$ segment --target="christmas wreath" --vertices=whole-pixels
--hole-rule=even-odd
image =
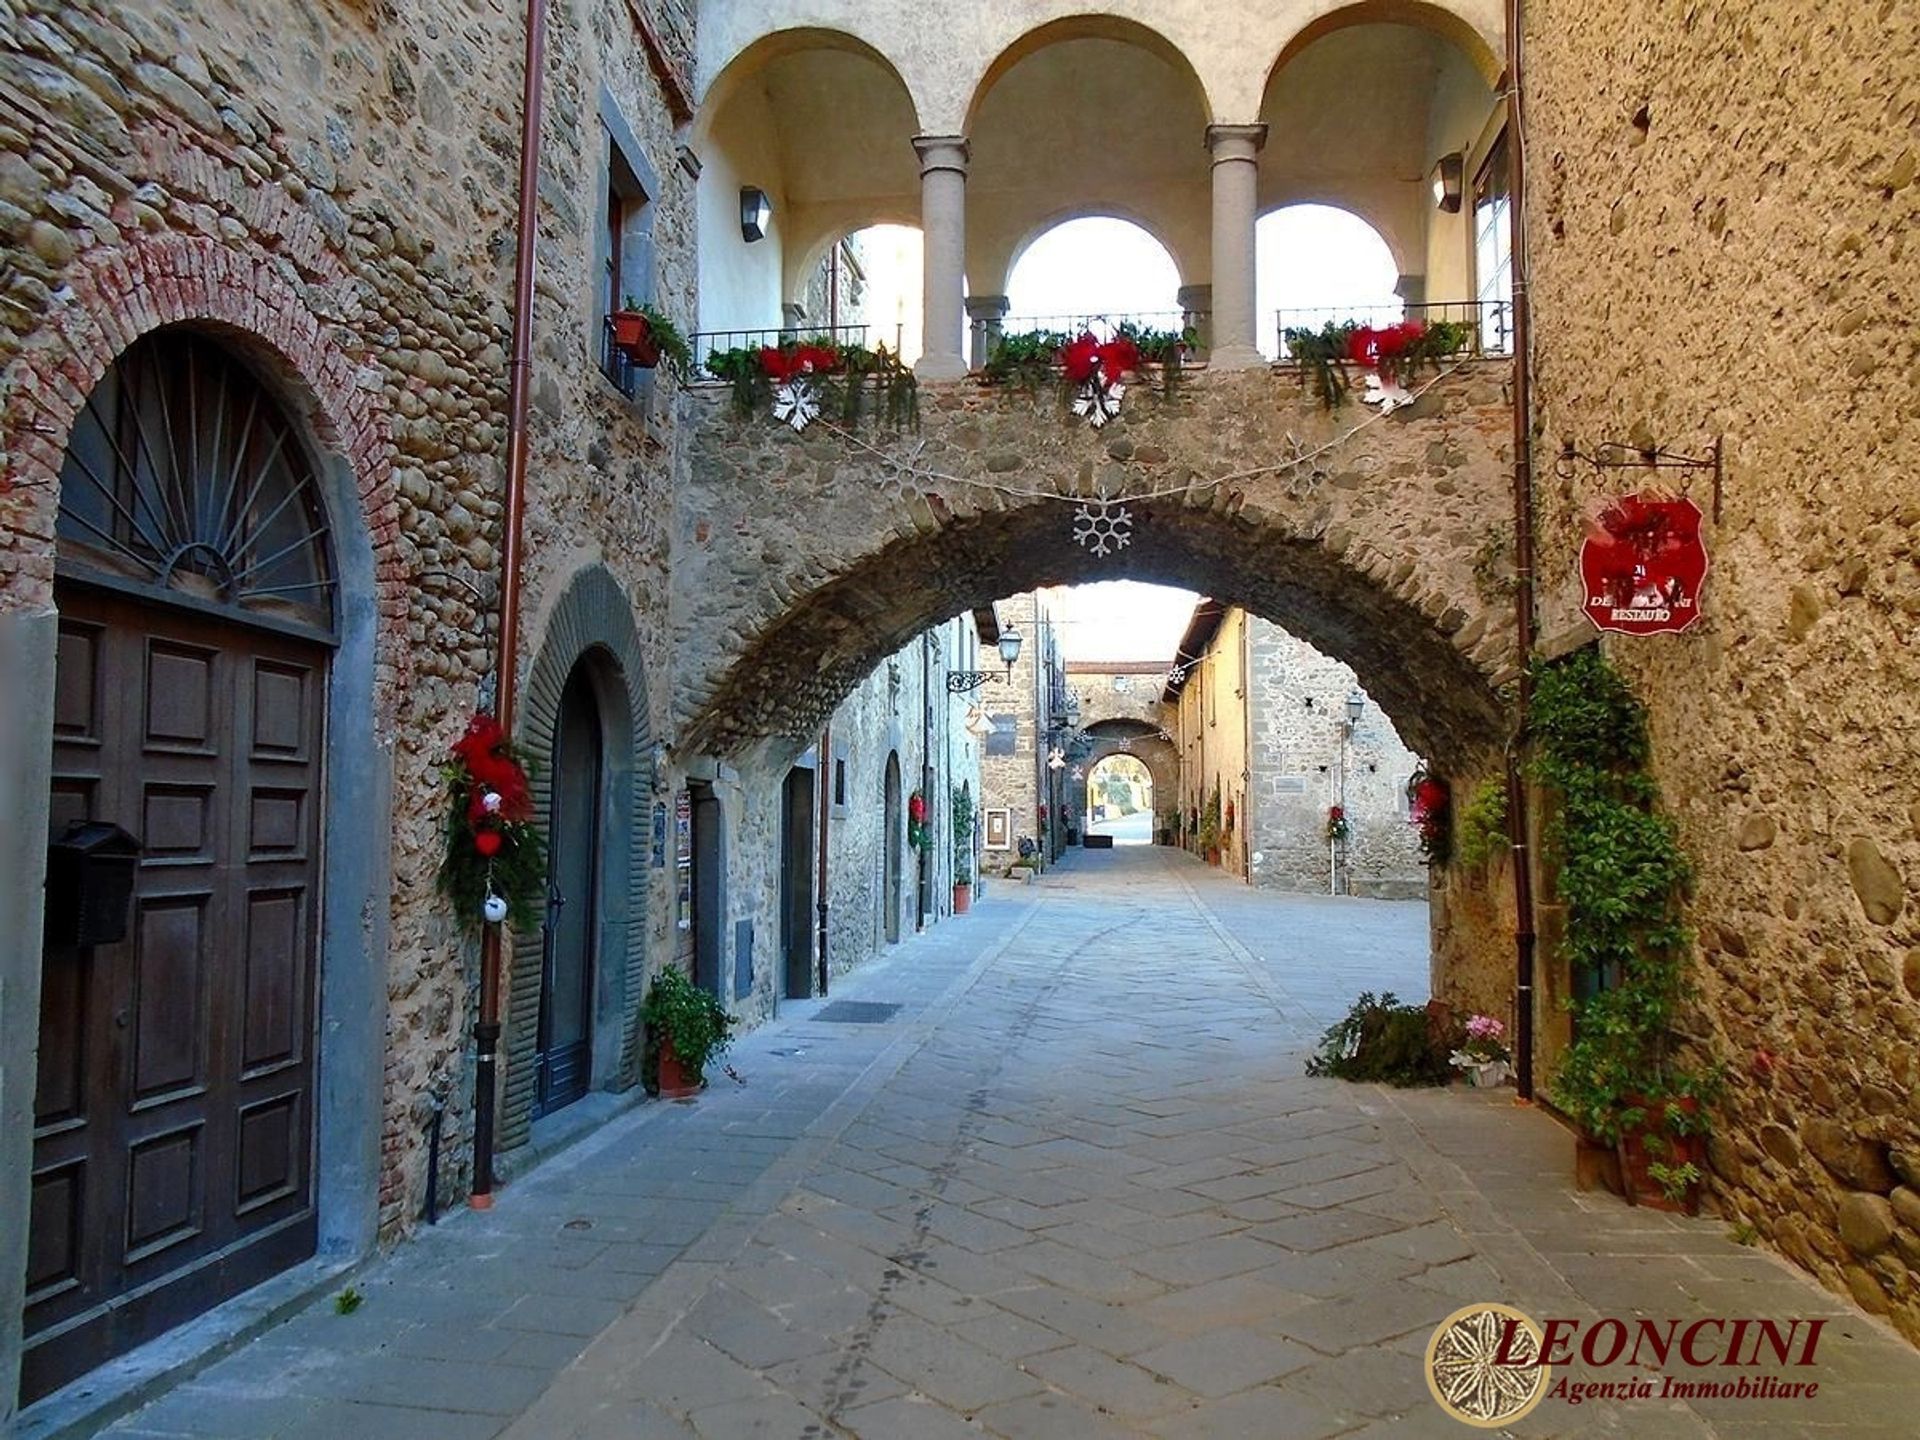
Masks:
[[[922,852],[930,852],[932,847],[932,834],[927,803],[922,793],[916,790],[911,796],[908,803],[908,842],[911,847]]]
[[[1409,784],[1411,800],[1411,821],[1416,829],[1422,855],[1431,864],[1445,865],[1451,856],[1450,790],[1446,782],[1423,768],[1415,774]]]
[[[439,889],[454,905],[464,925],[506,921],[525,929],[539,924],[547,870],[544,839],[532,819],[532,800],[526,765],[493,716],[482,712],[472,718],[463,737],[452,746],[443,772],[448,788],[445,851],[438,877]]]
[[[1328,808],[1326,827],[1326,837],[1330,842],[1344,844],[1350,837],[1350,825],[1343,806],[1335,805]]]

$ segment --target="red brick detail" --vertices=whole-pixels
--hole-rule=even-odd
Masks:
[[[48,604],[51,565],[29,564],[34,548],[51,543],[65,441],[91,390],[130,342],[163,325],[190,322],[225,331],[280,379],[282,395],[319,450],[342,458],[353,474],[376,565],[376,702],[382,719],[390,718],[411,671],[404,631],[407,602],[406,571],[398,546],[399,514],[391,473],[391,436],[383,397],[361,386],[356,366],[270,257],[194,234],[132,234],[121,246],[99,248],[79,257],[66,275],[73,299],[52,314],[33,345],[14,364],[12,401],[1,421],[7,467],[0,479],[0,537],[29,541],[24,554],[0,554],[0,606]]]

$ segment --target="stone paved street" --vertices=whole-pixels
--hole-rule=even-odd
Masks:
[[[1513,1430],[1522,1436],[1909,1436],[1920,1401],[1920,1357],[1882,1328],[1709,1220],[1685,1221],[1570,1191],[1571,1141],[1547,1116],[1509,1104],[1510,1092],[1390,1092],[1303,1077],[1308,1043],[1360,987],[1425,996],[1424,906],[1259,894],[1166,849],[1128,848],[1077,855],[1030,887],[998,884],[970,918],[943,925],[738,1043],[730,1060],[739,1074],[693,1104],[646,1104],[505,1190],[491,1214],[459,1213],[359,1276],[364,1303],[348,1316],[324,1300],[113,1427],[115,1436],[350,1437],[354,1440],[650,1440],[654,1437],[896,1440],[1467,1434],[1429,1399],[1420,1360],[1435,1323],[1468,1300],[1503,1300],[1535,1316],[1828,1316],[1813,1402],[1546,1402]]]

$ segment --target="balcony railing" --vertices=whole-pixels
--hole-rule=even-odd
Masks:
[[[1204,313],[1174,309],[1160,311],[1091,313],[1025,316],[1009,316],[999,322],[998,329],[1002,334],[1019,334],[1037,331],[1062,334],[1071,337],[1090,332],[1101,341],[1111,340],[1122,324],[1129,324],[1136,328],[1180,333],[1190,327],[1204,335],[1207,317]],[[976,320],[976,325],[989,323]]]
[[[647,372],[632,362],[624,351],[614,343],[614,325],[610,317],[603,321],[603,328],[600,364],[603,374],[630,400],[637,396]]]
[[[738,349],[758,350],[800,340],[828,339],[837,345],[869,345],[870,325],[851,324],[833,327],[821,326],[778,327],[698,332],[689,337],[695,368],[692,379],[716,379],[706,367],[711,354]]]
[[[1511,303],[1504,301],[1458,301],[1420,304],[1351,305],[1277,310],[1275,318],[1278,355],[1282,362],[1291,358],[1285,338],[1289,329],[1318,331],[1330,324],[1353,323],[1381,327],[1404,320],[1443,321],[1464,325],[1469,331],[1468,353],[1476,355],[1511,353]]]

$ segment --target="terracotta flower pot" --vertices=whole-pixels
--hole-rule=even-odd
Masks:
[[[611,316],[615,344],[636,367],[648,369],[655,368],[660,361],[660,349],[652,334],[650,323],[642,312],[625,310],[613,312]]]
[[[957,915],[969,913],[972,895],[972,882],[956,882],[953,888],[953,913]]]
[[[1703,1167],[1705,1149],[1704,1137],[1696,1134],[1674,1134],[1662,1124],[1666,1104],[1631,1096],[1632,1103],[1647,1112],[1647,1123],[1622,1135],[1617,1148],[1624,1193],[1630,1204],[1677,1213],[1695,1214],[1699,1204],[1699,1183],[1690,1184],[1680,1201],[1670,1199],[1659,1182],[1650,1175],[1650,1166],[1655,1163],[1676,1167],[1688,1164]],[[1691,1116],[1698,1112],[1698,1100],[1683,1097],[1670,1103]],[[1655,1134],[1665,1143],[1663,1153],[1650,1152],[1645,1140]]]
[[[677,1054],[670,1039],[663,1037],[660,1042],[658,1058],[658,1074],[659,1094],[661,1099],[680,1099],[694,1097],[702,1087],[703,1080],[697,1073],[690,1076]]]

